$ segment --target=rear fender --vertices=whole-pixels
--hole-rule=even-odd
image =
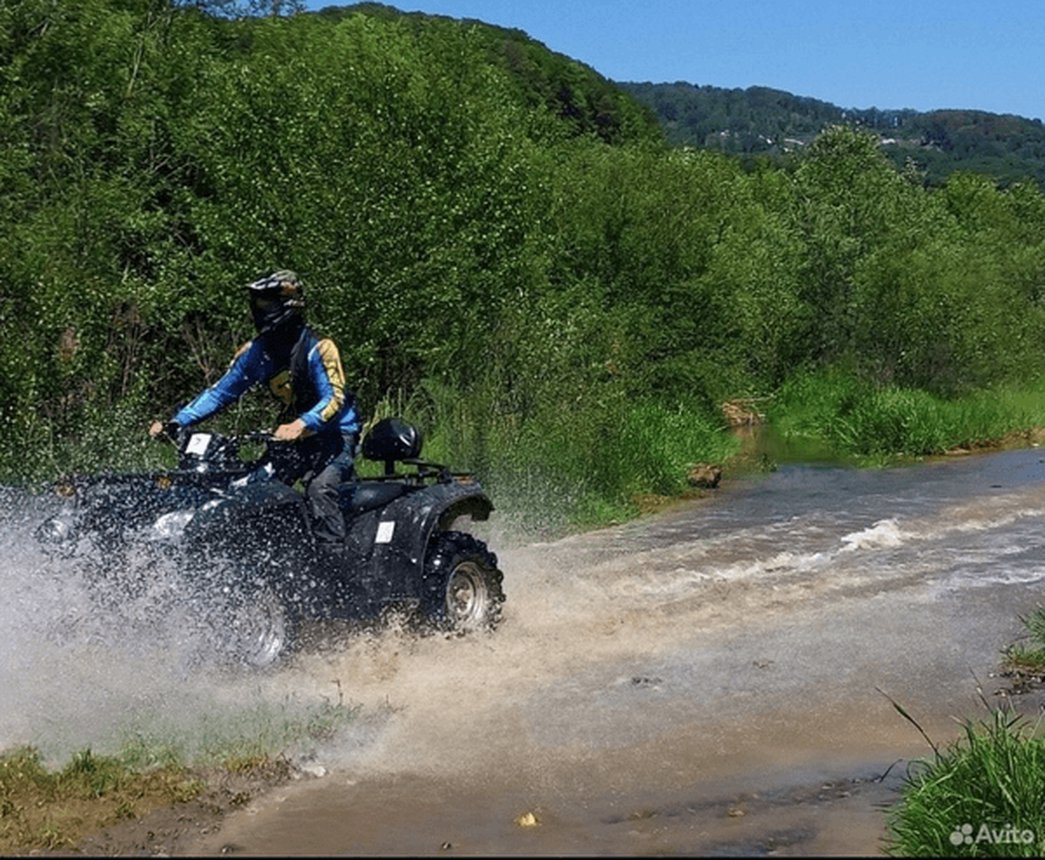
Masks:
[[[360,518],[360,522],[350,524],[356,545],[363,549],[370,546],[369,559],[364,566],[373,593],[382,601],[396,601],[418,599],[427,546],[434,532],[450,528],[455,520],[465,516],[477,521],[486,521],[494,507],[479,485],[453,482],[430,485],[398,498],[380,511]]]

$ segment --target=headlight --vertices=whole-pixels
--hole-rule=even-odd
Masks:
[[[161,515],[152,525],[153,536],[160,539],[170,540],[180,538],[196,512],[190,510],[179,510]]]

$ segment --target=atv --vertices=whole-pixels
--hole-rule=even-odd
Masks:
[[[168,615],[174,609],[206,632],[215,657],[256,668],[271,666],[293,650],[305,621],[381,619],[391,609],[401,609],[430,629],[461,633],[493,629],[499,621],[504,596],[497,558],[480,539],[458,527],[461,520],[486,521],[494,507],[475,477],[420,458],[423,438],[418,429],[397,417],[377,421],[360,445],[363,458],[383,465],[374,477],[354,477],[338,487],[347,533],[343,555],[333,564],[317,565],[308,510],[302,493],[272,476],[283,445],[261,432],[240,437],[186,431],[178,436],[176,468],[148,473],[86,475],[58,482],[54,489],[67,499],[60,511],[37,528],[37,537],[51,552],[76,564],[96,605],[117,611],[144,594],[157,592],[157,579],[177,578],[179,598],[161,611]],[[253,446],[262,450],[253,460],[243,452]]]

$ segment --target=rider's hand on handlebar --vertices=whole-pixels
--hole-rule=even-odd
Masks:
[[[286,442],[295,441],[301,438],[306,428],[304,422],[300,419],[295,419],[294,421],[278,426],[273,435],[274,441]]]
[[[179,431],[183,428],[172,420],[165,423],[158,421],[153,421],[148,430],[150,438],[155,439],[165,436],[172,441],[177,441]]]

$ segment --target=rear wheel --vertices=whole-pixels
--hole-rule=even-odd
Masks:
[[[493,629],[499,621],[504,600],[502,572],[497,568],[497,559],[484,543],[471,535],[461,532],[448,531],[437,533],[432,537],[425,561],[423,609],[428,620],[441,629],[460,632]]]

